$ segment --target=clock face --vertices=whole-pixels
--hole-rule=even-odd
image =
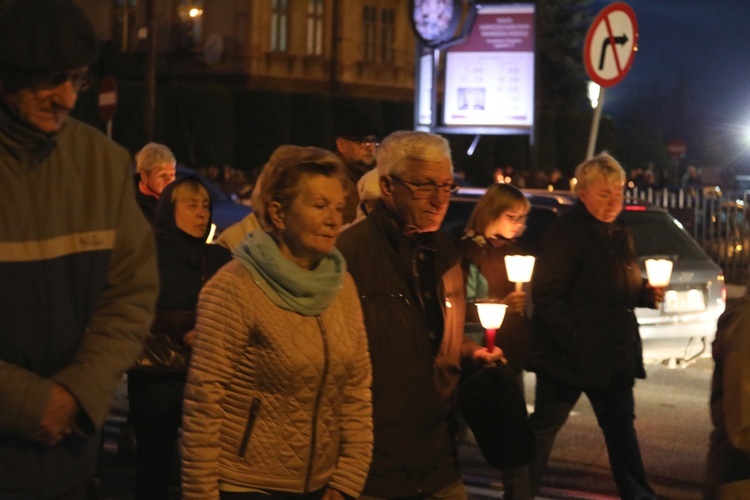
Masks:
[[[455,13],[454,4],[454,0],[414,0],[412,15],[415,29],[420,37],[427,42],[430,42],[442,39],[448,34]]]

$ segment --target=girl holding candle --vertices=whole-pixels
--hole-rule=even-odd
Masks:
[[[352,277],[346,271],[344,258],[334,245],[342,225],[347,181],[341,161],[332,153],[316,148],[282,146],[275,151],[261,174],[252,204],[262,229],[252,231],[234,251],[234,260],[219,271],[203,289],[198,306],[197,332],[184,401],[182,492],[184,500],[307,498],[333,500],[359,496],[365,484],[372,453],[371,365],[359,297]]]
[[[495,184],[489,188],[477,204],[469,220],[464,234],[460,241],[464,256],[463,264],[466,283],[467,312],[466,323],[466,334],[485,332],[481,327],[476,307],[473,303],[480,300],[495,300],[508,306],[501,328],[496,333],[495,344],[503,350],[508,365],[518,378],[523,393],[523,381],[522,374],[526,361],[529,346],[530,324],[524,313],[526,292],[516,290],[516,285],[508,279],[505,256],[523,253],[515,241],[523,232],[531,204],[520,190],[509,184]],[[515,500],[530,499],[528,485],[528,474],[526,466],[518,469],[503,471],[504,499]]]

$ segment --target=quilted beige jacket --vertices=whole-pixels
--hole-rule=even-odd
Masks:
[[[197,332],[185,394],[183,423],[182,476],[183,499],[218,500],[220,487],[272,490],[294,493],[311,492],[327,486],[354,497],[358,496],[364,485],[372,456],[371,368],[360,303],[353,279],[346,273],[342,290],[321,316],[305,316],[281,309],[272,303],[240,263],[234,260],[219,271],[202,289],[198,305]]]

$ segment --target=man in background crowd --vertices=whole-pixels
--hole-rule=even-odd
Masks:
[[[136,173],[135,177],[136,189],[136,198],[141,209],[149,222],[153,225],[156,206],[160,195],[166,186],[175,180],[176,172],[176,160],[173,153],[167,146],[153,142],[149,142],[135,155],[136,163]]]
[[[360,202],[356,186],[361,177],[376,166],[375,153],[381,134],[377,127],[365,115],[355,114],[346,117],[339,122],[336,131],[336,146],[337,154],[341,157],[345,164],[347,176],[352,184],[348,193],[344,210],[344,225],[351,222],[357,217],[357,208]]]

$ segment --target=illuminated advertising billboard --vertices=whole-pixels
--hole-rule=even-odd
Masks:
[[[443,121],[447,128],[454,126],[510,127],[529,130],[533,125],[534,105],[534,72],[535,8],[533,4],[506,4],[502,5],[481,5],[473,29],[465,41],[448,49],[446,57],[444,94]]]

